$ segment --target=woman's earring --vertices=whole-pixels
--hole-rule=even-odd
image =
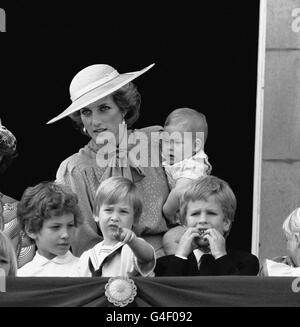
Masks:
[[[123,117],[122,124],[125,125],[126,123],[125,118],[125,114]]]
[[[85,127],[84,128],[83,126],[83,131],[86,135],[87,131]]]

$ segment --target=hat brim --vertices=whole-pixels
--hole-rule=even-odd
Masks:
[[[96,101],[109,95],[136,78],[143,74],[154,66],[154,64],[152,64],[147,67],[141,70],[136,72],[120,74],[115,78],[108,82],[88,92],[74,101],[69,107],[60,114],[54,118],[48,121],[47,124],[53,123],[67,116]]]

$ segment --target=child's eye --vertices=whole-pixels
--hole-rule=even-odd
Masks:
[[[57,230],[61,227],[59,226],[51,226],[50,229]]]
[[[201,214],[201,211],[196,211],[192,212],[192,215],[197,215]]]
[[[216,215],[216,213],[212,211],[208,211],[207,214],[210,215]]]
[[[129,212],[126,210],[122,210],[121,213],[126,214]]]
[[[112,212],[112,209],[108,208],[104,209],[105,212]]]
[[[72,224],[68,224],[68,227],[71,228],[75,227],[75,224],[73,222]]]

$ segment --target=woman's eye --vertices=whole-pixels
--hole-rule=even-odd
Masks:
[[[106,106],[102,106],[97,109],[101,112],[104,112],[110,109],[110,107],[105,105]]]
[[[82,109],[80,112],[81,114],[85,116],[89,116],[90,114],[90,110],[88,109]]]

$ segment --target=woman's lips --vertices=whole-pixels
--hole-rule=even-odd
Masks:
[[[97,129],[93,131],[93,133],[98,134],[99,134],[103,132],[107,131],[107,129]]]

